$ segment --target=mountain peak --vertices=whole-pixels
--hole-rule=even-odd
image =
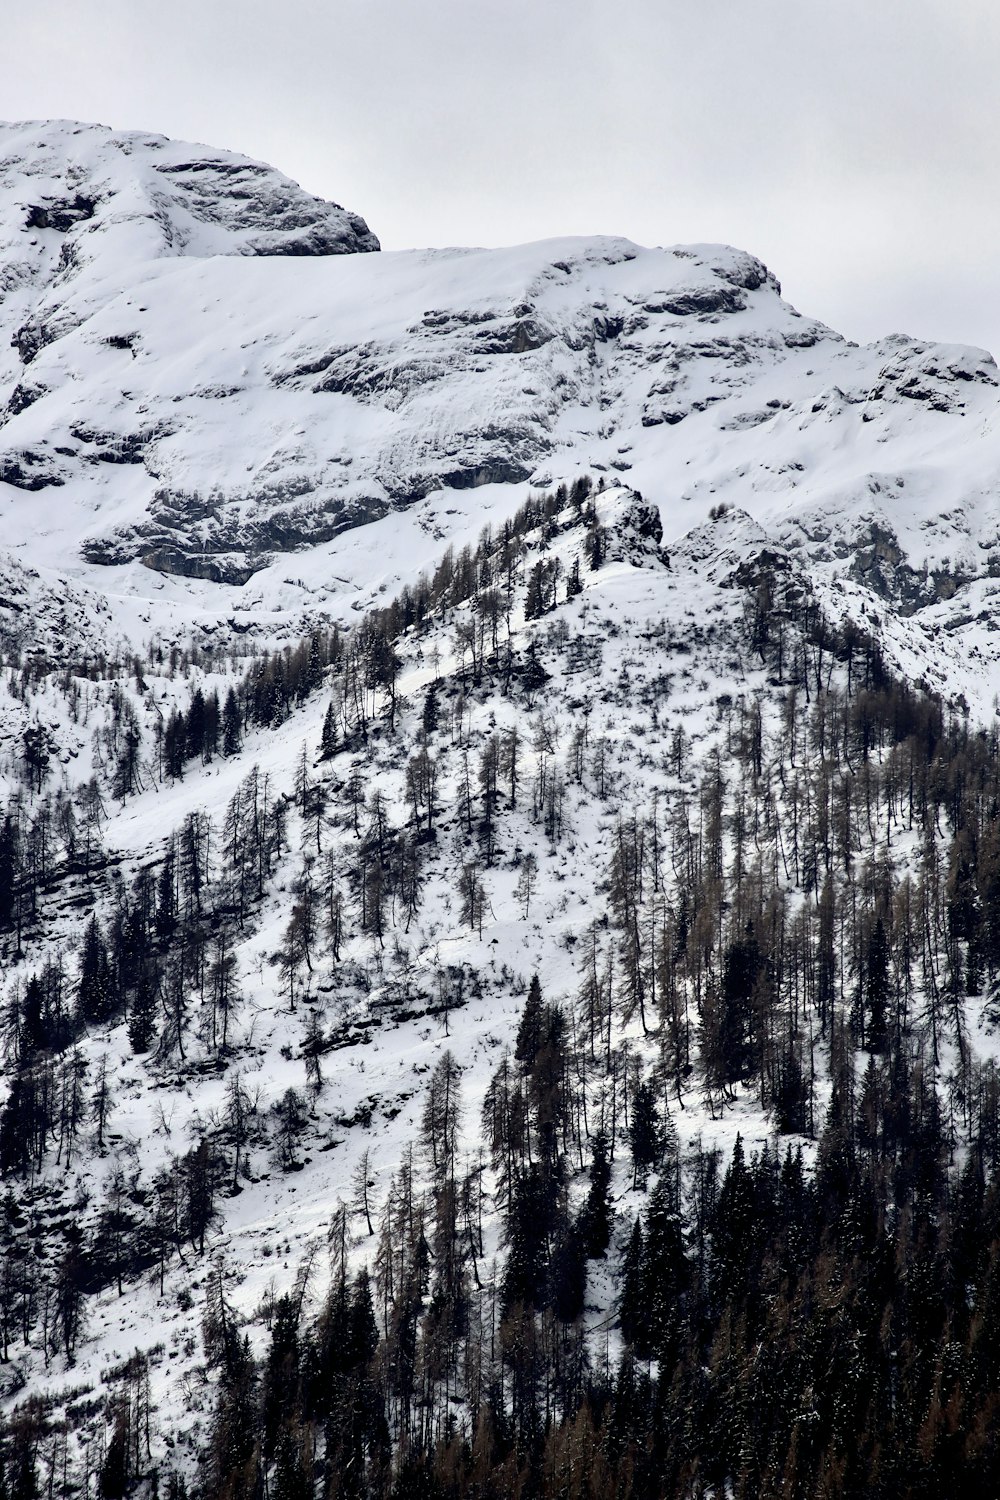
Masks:
[[[87,315],[95,303],[135,279],[137,267],[167,258],[226,256],[327,256],[379,250],[379,243],[360,216],[308,193],[276,169],[242,155],[142,132],[113,130],[102,125],[57,121],[0,124],[0,346],[11,344],[23,362]],[[12,356],[0,353],[0,376]]]
[[[4,238],[46,231],[69,239],[69,258],[93,259],[108,248],[101,235],[113,227],[139,221],[151,232],[150,247],[154,254],[328,255],[378,250],[379,244],[363,219],[336,204],[311,195],[274,168],[237,153],[179,141],[146,132],[112,130],[107,126],[60,121],[0,124],[0,222]]]

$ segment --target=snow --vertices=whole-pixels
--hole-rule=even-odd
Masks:
[[[213,1241],[248,1319],[318,1251],[365,1147],[371,1150],[377,1201],[418,1130],[423,1082],[446,1046],[463,1066],[467,1150],[475,1150],[479,1105],[536,970],[549,1000],[573,999],[580,939],[597,912],[616,819],[682,789],[665,755],[676,724],[693,746],[684,786],[725,738],[721,699],[775,701],[747,649],[735,569],[766,547],[801,572],[833,619],[853,616],[878,634],[890,663],[987,717],[1000,687],[997,372],[988,354],[899,337],[860,349],[792,309],[759,261],[722,245],[643,249],[623,239],[564,239],[511,248],[305,255],[266,253],[321,232],[342,248],[373,249],[360,222],[242,157],[66,124],[0,128],[0,334],[43,328],[47,339],[23,366],[15,353],[0,358],[0,459],[48,477],[40,490],[0,481],[0,621],[62,666],[68,653],[108,651],[147,731],[198,682],[224,690],[244,664],[228,653],[291,644],[314,622],[351,623],[516,511],[530,491],[590,472],[607,478],[600,516],[614,524],[639,492],[659,510],[669,562],[612,560],[556,616],[513,623],[519,650],[533,639],[554,679],[532,708],[497,692],[470,695],[461,736],[438,730],[443,808],[454,804],[463,751],[516,724],[528,747],[535,715],[544,711],[564,753],[585,699],[591,740],[608,739],[612,795],[603,806],[588,787],[567,787],[567,836],[551,848],[524,805],[504,817],[482,936],[461,925],[455,883],[467,847],[455,816],[427,857],[425,902],[411,929],[377,956],[355,931],[338,973],[324,960],[293,1013],[276,966],[305,832],[293,813],[288,853],[238,951],[243,1004],[229,1073],[199,1073],[133,1056],[122,1026],[84,1039],[90,1068],[107,1051],[115,1076],[112,1155],[83,1150],[74,1171],[89,1192],[121,1161],[147,1179],[218,1113],[235,1070],[266,1111],[290,1086],[305,1092],[304,1027],[311,1010],[343,1045],[326,1053],[299,1172],[281,1173],[261,1143]],[[72,1370],[23,1354],[32,1388],[93,1382],[134,1348],[167,1344],[153,1378],[163,1428],[190,1426],[200,1291],[209,1265],[171,1265],[163,1298],[155,1277],[100,1295]],[[319,693],[277,730],[250,732],[240,757],[187,768],[184,779],[109,805],[104,839],[127,879],[195,809],[220,816],[253,764],[289,797],[302,744],[314,764],[327,697]],[[62,752],[46,790],[78,787],[94,770],[93,734],[107,719],[110,681],[78,682],[84,707],[75,717],[56,671],[43,675],[30,705],[0,688],[0,782],[15,791],[20,737],[31,712],[51,726]],[[438,669],[449,686],[458,672],[453,619],[402,645],[402,741],[414,748],[422,693]],[[747,1097],[715,1121],[694,1094],[673,1118],[683,1145],[766,1141],[769,1127]],[[74,966],[83,918],[54,907],[6,990],[57,948]],[[189,677],[144,662],[145,691],[130,680],[129,655],[194,640],[217,648]],[[398,743],[382,735],[363,774],[385,793],[396,825],[406,817]],[[73,201],[78,193],[101,207],[69,230],[26,228],[26,205]],[[482,972],[482,991],[444,1017],[436,1002],[441,971],[464,963]],[[670,679],[658,722],[615,701],[623,670],[638,690],[656,675]],[[250,571],[244,583],[165,572],[165,546],[195,562],[221,558]],[[539,891],[527,918],[515,895],[517,850],[531,847],[539,854]],[[600,647],[601,664],[573,677],[565,647],[577,635]],[[353,830],[332,816],[323,837],[342,865],[351,858]],[[549,546],[567,569],[584,540],[570,518]],[[227,193],[234,176],[255,191],[238,213]],[[322,773],[341,784],[353,768],[347,751]],[[360,1262],[371,1248],[355,1214],[352,1255]],[[595,1288],[594,1323],[606,1313],[614,1288]],[[182,168],[196,158],[204,191],[193,195]],[[618,1171],[621,1219],[638,1201]],[[93,893],[102,914],[113,896],[106,883]]]
[[[760,692],[761,677],[739,651],[742,599],[726,584],[738,539],[754,540],[756,529],[727,516],[708,528],[729,564],[713,577],[715,557],[701,535],[675,551],[671,568],[613,563],[586,578],[583,595],[542,621],[517,626],[520,646],[532,635],[555,681],[533,711],[493,693],[471,695],[463,739],[476,752],[492,729],[518,724],[526,742],[523,784],[528,785],[537,757],[529,748],[533,720],[543,711],[564,758],[582,687],[591,706],[590,734],[608,740],[610,800],[602,805],[587,786],[567,788],[567,835],[550,846],[526,806],[504,817],[497,866],[485,873],[489,911],[481,937],[460,924],[455,884],[465,842],[457,826],[442,829],[441,847],[429,856],[425,899],[412,931],[373,968],[370,945],[355,932],[344,956],[367,969],[372,988],[366,999],[324,960],[294,1013],[272,960],[281,942],[304,829],[291,817],[291,848],[238,955],[245,1002],[238,1021],[236,1054],[227,1072],[202,1074],[132,1056],[123,1027],[89,1037],[83,1049],[91,1064],[107,1048],[115,1081],[111,1157],[81,1154],[80,1182],[91,1191],[117,1162],[148,1180],[169,1157],[184,1150],[223,1108],[225,1088],[236,1071],[264,1113],[290,1086],[306,1092],[301,1047],[308,1013],[317,1008],[327,1029],[354,1040],[322,1057],[323,1088],[314,1099],[302,1171],[283,1175],[264,1144],[254,1148],[238,1197],[223,1200],[224,1221],[212,1239],[212,1257],[226,1265],[231,1289],[258,1345],[265,1335],[258,1313],[310,1255],[324,1263],[326,1234],[339,1202],[348,1202],[359,1153],[370,1150],[376,1206],[419,1127],[424,1082],[446,1046],[462,1066],[467,1149],[473,1153],[484,1090],[504,1048],[511,1046],[528,978],[538,971],[547,999],[572,1003],[578,982],[579,944],[601,901],[595,886],[608,866],[617,815],[645,810],[654,791],[668,797],[680,784],[663,766],[673,724],[681,722],[691,743],[693,769],[724,732],[716,705],[720,695]],[[93,1305],[75,1366],[36,1372],[50,1390],[87,1383],[138,1348],[154,1349],[153,1391],[163,1429],[191,1431],[191,1346],[209,1266],[195,1259],[170,1265],[162,1298],[157,1276],[102,1293]],[[215,820],[252,763],[290,794],[301,744],[315,757],[326,699],[315,697],[278,731],[253,731],[239,759],[190,768],[173,787],[151,783],[145,792],[109,809],[106,844],[130,866],[157,855],[164,835],[194,809],[207,809]],[[693,1092],[674,1118],[683,1152],[702,1140],[728,1150],[740,1130],[749,1150],[768,1139],[769,1127],[748,1098],[714,1121]],[[436,649],[445,686],[457,668],[449,626],[404,649],[403,740],[413,742],[420,690],[434,675],[428,663]],[[666,670],[670,675],[669,707],[658,728],[613,706],[623,668],[635,687]],[[445,1015],[433,1010],[441,969],[464,962],[481,971],[482,991]],[[406,816],[396,745],[386,739],[365,774],[388,798],[395,822]],[[602,667],[579,684],[563,653],[562,630],[601,642]],[[463,747],[441,729],[432,744],[442,769],[441,807],[454,807]],[[515,894],[517,850],[532,847],[539,853],[539,888],[527,919]],[[629,492],[612,490],[597,498],[600,518],[612,526],[633,501]],[[323,839],[345,861],[355,838],[348,825],[330,820]],[[615,1177],[621,1226],[640,1203],[621,1168]],[[384,1010],[385,1000],[402,983],[418,1000],[416,1017]],[[69,954],[81,927],[57,924],[28,956],[28,970],[61,931]],[[614,1287],[595,1280],[594,1326],[605,1322]],[[718,632],[692,656],[675,645],[708,623]],[[353,1254],[359,1262],[372,1253],[362,1220],[352,1214]],[[565,568],[583,539],[579,525],[555,541]],[[351,757],[345,752],[329,768],[334,781],[345,780]],[[650,648],[662,623],[674,644]],[[626,1033],[635,1049],[644,1047],[637,1021]],[[490,1219],[490,1244],[496,1249],[497,1221]]]
[[[267,635],[279,614],[334,618],[425,567],[433,555],[414,528],[441,543],[510,512],[536,486],[588,472],[622,476],[660,507],[667,541],[678,540],[720,503],[748,512],[774,539],[806,556],[828,598],[835,600],[874,536],[888,538],[924,608],[890,627],[904,652],[916,637],[929,657],[939,623],[952,633],[956,601],[937,612],[936,577],[984,584],[1000,554],[996,366],[983,352],[898,338],[860,349],[788,307],[759,261],[723,246],[647,250],[620,239],[569,239],[501,249],[316,256],[217,254],[219,229],[167,235],[173,253],[121,236],[115,215],[90,222],[66,269],[53,260],[0,304],[0,323],[14,331],[29,313],[57,335],[7,378],[0,458],[47,484],[34,492],[0,481],[1,537],[17,563],[114,597],[115,613],[134,640],[238,619]],[[975,631],[976,663],[962,623],[943,649],[950,678],[969,701],[990,702],[999,685],[992,632]],[[10,170],[0,220],[22,224],[26,166]],[[167,550],[195,568],[220,561],[230,584],[177,578]],[[147,179],[152,169],[138,148],[114,163]],[[94,165],[78,169],[89,193],[103,181]]]

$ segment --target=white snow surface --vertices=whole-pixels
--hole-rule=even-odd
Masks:
[[[530,488],[588,472],[621,477],[660,507],[667,541],[679,539],[720,503],[744,510],[777,541],[799,552],[834,600],[877,611],[892,655],[919,640],[929,665],[944,655],[951,689],[988,704],[997,690],[991,604],[1000,567],[998,374],[987,352],[895,336],[860,349],[784,302],[776,280],[751,254],[712,244],[646,250],[621,238],[567,239],[496,250],[452,249],[383,254],[303,253],[377,247],[360,219],[307,196],[276,172],[241,157],[136,134],[60,124],[0,127],[0,341],[16,340],[0,361],[0,541],[19,563],[116,599],[115,616],[132,636],[232,618],[269,630],[275,613],[332,614],[427,561],[416,527],[439,540],[514,506]],[[36,227],[40,209],[60,227]]]
[[[195,641],[218,648],[220,671],[194,677],[225,689],[225,649],[244,640],[279,647],[319,620],[350,622],[513,513],[531,491],[588,473],[607,478],[600,513],[611,521],[639,493],[660,512],[669,562],[614,560],[548,622],[514,621],[520,648],[533,638],[556,683],[531,713],[498,696],[469,704],[467,725],[438,735],[445,807],[454,802],[463,748],[545,711],[563,756],[582,706],[610,747],[612,799],[605,811],[580,788],[567,791],[569,836],[549,849],[524,807],[506,818],[482,936],[461,925],[454,885],[464,846],[456,826],[428,856],[427,897],[411,932],[378,971],[358,934],[346,954],[371,985],[367,998],[322,966],[293,1014],[275,967],[306,832],[292,815],[290,853],[238,955],[244,995],[236,1064],[265,1109],[290,1086],[304,1089],[303,1029],[310,1006],[350,1043],[327,1053],[301,1172],[282,1175],[261,1145],[213,1240],[248,1319],[323,1238],[364,1146],[371,1148],[376,1201],[418,1128],[422,1080],[447,1046],[463,1066],[470,1150],[481,1099],[536,968],[549,999],[570,999],[577,981],[574,948],[594,914],[595,884],[607,867],[614,817],[679,790],[665,751],[681,723],[698,759],[725,740],[723,699],[768,698],[766,681],[741,649],[742,614],[732,570],[764,546],[789,558],[834,617],[853,615],[878,635],[896,669],[987,715],[1000,684],[995,596],[1000,589],[998,373],[990,354],[898,336],[861,349],[785,303],[776,280],[751,254],[714,244],[646,250],[623,239],[567,239],[498,250],[448,249],[375,254],[365,223],[245,158],[146,136],[60,123],[0,127],[0,539],[0,622],[8,643],[60,659]],[[163,1298],[153,1278],[100,1294],[74,1368],[44,1367],[28,1350],[16,1367],[33,1388],[94,1382],[135,1348],[157,1348],[154,1391],[162,1430],[186,1431],[199,1421],[197,1297],[210,1268],[172,1263]],[[253,763],[290,795],[301,745],[315,763],[326,696],[317,694],[278,731],[253,731],[238,760],[219,760],[110,806],[105,838],[127,878],[195,808],[217,818]],[[94,1194],[117,1160],[147,1177],[222,1106],[224,1075],[176,1073],[133,1056],[122,1025],[83,1044],[91,1065],[106,1050],[116,1070],[113,1157],[82,1153],[75,1169],[82,1190]],[[62,747],[53,780],[71,791],[92,772],[94,731],[107,717],[107,683],[83,684],[84,714],[73,715],[53,672],[31,706]],[[426,683],[459,671],[451,632],[405,646],[400,691],[411,744]],[[452,1013],[383,1019],[387,996],[404,992],[432,1005],[444,970],[467,961],[484,973],[483,992]],[[746,1100],[714,1123],[695,1102],[674,1120],[683,1139],[762,1142],[768,1127]],[[659,723],[627,721],[611,699],[625,672],[638,689],[657,672],[669,676],[669,711]],[[82,931],[79,911],[57,910],[9,987],[58,944],[73,967]],[[165,667],[132,693],[146,733],[188,690]],[[0,693],[0,779],[13,792],[26,707]],[[402,773],[389,742],[376,750],[374,776],[400,826],[406,815]],[[531,846],[540,854],[538,901],[526,918],[515,895],[517,855]],[[590,640],[587,668],[576,670],[564,649],[569,636]],[[567,566],[582,540],[570,529],[552,545]],[[338,822],[325,836],[344,857],[354,834]],[[626,1173],[617,1174],[619,1211],[634,1207]],[[604,1287],[588,1312],[599,1322],[614,1294]],[[342,754],[329,773],[342,786],[352,767]],[[355,1258],[370,1249],[355,1215]]]

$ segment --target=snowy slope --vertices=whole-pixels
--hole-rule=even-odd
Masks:
[[[595,889],[610,861],[618,819],[658,796],[667,804],[728,735],[725,705],[743,694],[764,697],[765,673],[743,650],[743,597],[731,578],[739,564],[759,553],[763,533],[731,515],[698,530],[667,563],[654,542],[634,544],[635,494],[613,487],[596,500],[613,555],[573,602],[534,624],[514,613],[514,639],[520,654],[530,649],[549,676],[542,695],[469,689],[452,619],[402,647],[401,718],[397,736],[377,735],[367,755],[347,747],[325,768],[317,760],[326,694],[318,694],[278,730],[250,732],[238,757],[193,765],[174,784],[157,781],[150,760],[144,790],[120,803],[108,797],[103,836],[113,871],[91,882],[88,896],[103,920],[123,896],[115,881],[162,857],[164,836],[197,811],[212,819],[215,868],[222,865],[224,809],[253,765],[288,802],[289,846],[257,918],[240,937],[238,971],[241,994],[225,1067],[204,1043],[195,1004],[187,1055],[132,1056],[125,1025],[91,1029],[79,1048],[90,1081],[105,1059],[114,1080],[109,1149],[81,1148],[71,1169],[48,1168],[32,1186],[32,1213],[56,1201],[101,1204],[117,1167],[123,1167],[136,1195],[205,1131],[219,1131],[234,1076],[252,1100],[256,1131],[234,1196],[224,1195],[209,1257],[170,1263],[163,1294],[154,1270],[88,1300],[85,1330],[74,1361],[41,1362],[29,1348],[18,1349],[5,1388],[66,1393],[100,1381],[135,1350],[151,1351],[158,1430],[183,1443],[203,1432],[206,1407],[191,1374],[200,1352],[194,1340],[204,1292],[218,1264],[258,1346],[268,1298],[290,1286],[305,1257],[320,1257],[337,1206],[352,1203],[360,1155],[369,1152],[374,1204],[419,1131],[426,1078],[447,1048],[462,1068],[470,1160],[484,1092],[503,1049],[511,1046],[529,976],[537,972],[550,999],[571,1005],[578,985],[584,935],[603,901]],[[378,951],[351,913],[342,959],[334,966],[324,953],[292,1006],[278,964],[297,877],[312,851],[312,833],[293,805],[300,753],[331,799],[323,831],[323,856],[345,872],[356,858],[358,838],[337,804],[353,771],[387,799],[393,828],[406,827],[403,755],[418,739],[424,693],[440,677],[442,725],[429,739],[441,773],[437,801],[447,813],[427,854],[421,910]],[[494,866],[485,874],[486,916],[480,931],[463,919],[455,879],[472,848],[457,811],[463,769],[493,735],[517,729],[523,740],[521,805],[502,818]],[[529,790],[541,764],[566,765],[583,704],[591,748],[605,747],[608,798],[597,798],[591,776],[566,788],[565,832],[548,839]],[[68,753],[53,778],[69,788],[91,773],[91,733],[107,719],[108,683],[92,687],[84,723],[69,718],[56,673],[33,698],[32,710]],[[74,973],[81,952],[81,914],[58,892],[8,981],[8,993],[57,950]],[[683,1149],[704,1135],[728,1149],[739,1131],[748,1145],[767,1140],[769,1126],[746,1098],[716,1122],[693,1099],[676,1120]],[[275,1163],[270,1114],[290,1087],[310,1100],[297,1171],[283,1172]],[[147,729],[186,688],[164,666],[135,697]],[[17,787],[18,705],[0,701],[0,775],[11,792]],[[579,517],[566,513],[552,542],[532,548],[568,570],[584,539]],[[538,851],[538,887],[526,910],[516,886],[521,857],[529,848]],[[325,1039],[319,1090],[309,1091],[306,1055],[312,1024]],[[363,1222],[351,1211],[352,1254],[359,1265],[373,1253]],[[688,768],[682,776],[667,764],[677,725],[683,724]],[[622,1216],[639,1202],[622,1170],[616,1190]],[[595,1319],[612,1304],[614,1289],[601,1286]],[[625,1030],[637,1052],[644,1046],[637,1020]],[[659,701],[663,713],[648,718],[647,702]],[[491,1254],[497,1251],[497,1224],[490,1221]],[[541,725],[551,749],[535,748]]]
[[[0,369],[0,523],[4,545],[29,566],[135,602],[124,609],[130,633],[281,611],[341,611],[358,578],[344,583],[344,532],[388,517],[388,544],[360,545],[391,565],[397,527],[405,542],[395,577],[405,575],[413,524],[396,519],[429,504],[438,539],[471,507],[484,520],[516,505],[529,488],[587,472],[624,477],[660,507],[667,540],[679,538],[721,502],[748,511],[775,540],[799,552],[832,600],[875,611],[893,649],[932,664],[943,650],[955,689],[988,704],[999,685],[989,620],[1000,560],[996,365],[986,352],[895,337],[861,349],[787,305],[773,276],[749,254],[713,245],[644,250],[623,239],[565,240],[500,250],[434,250],[375,256],[334,253],[377,248],[361,219],[309,197],[272,170],[229,154],[89,126],[3,127],[1,325],[12,346]]]
[[[768,671],[748,648],[745,582],[763,558],[836,620],[854,616],[879,637],[890,665],[987,715],[1000,682],[994,596],[1000,585],[998,370],[988,353],[895,337],[861,349],[787,305],[774,278],[752,255],[717,245],[645,250],[623,239],[563,240],[501,250],[425,250],[379,255],[363,221],[242,157],[141,136],[61,124],[0,127],[0,643],[13,670],[0,687],[0,787],[25,827],[49,804],[82,808],[96,786],[106,861],[87,881],[64,855],[1,980],[4,1005],[56,954],[75,984],[89,906],[109,923],[142,868],[159,868],[167,838],[199,814],[209,818],[212,878],[223,871],[225,811],[255,766],[287,813],[287,841],[235,949],[240,1004],[229,1054],[212,1053],[193,997],[188,1053],[134,1054],[123,1022],[90,1028],[78,1043],[91,1082],[105,1059],[115,1079],[110,1148],[87,1137],[70,1166],[48,1162],[31,1185],[31,1214],[74,1209],[89,1230],[118,1164],[144,1208],[155,1176],[203,1135],[220,1136],[234,1077],[253,1100],[256,1133],[210,1238],[259,1347],[262,1305],[323,1242],[367,1148],[378,1197],[419,1129],[425,1077],[448,1047],[463,1067],[470,1155],[484,1089],[515,1025],[532,971],[555,1002],[576,995],[583,936],[600,915],[617,820],[662,804],[683,812],[709,756],[729,754],[740,705],[755,704],[775,737],[783,709]],[[468,598],[399,642],[398,724],[318,759],[333,674],[274,728],[249,727],[239,751],[162,774],[163,726],[193,691],[239,686],[254,651],[279,650],[322,621],[350,625],[514,515],[529,493],[585,474],[606,480],[595,514],[610,538],[607,561],[543,619],[527,619],[522,579],[508,601],[507,632],[518,674],[473,685],[467,672]],[[308,855],[353,879],[360,834],[345,810],[351,780],[385,798],[392,834],[409,826],[406,758],[430,739],[447,817],[424,853],[424,901],[379,946],[352,916],[337,967],[324,955],[295,999],[282,976],[280,957]],[[173,1441],[197,1426],[204,1408],[197,1329],[209,1258],[196,1257],[101,1290],[90,1303],[75,1362],[18,1347],[4,1390],[97,1386],[136,1347],[152,1351],[159,1427]],[[523,736],[522,802],[505,808],[479,929],[462,917],[457,878],[475,842],[459,811],[470,758],[515,729]],[[307,1094],[310,1026],[322,1034],[322,1069],[293,1171],[275,1162],[273,1110],[290,1087]],[[677,1125],[682,1143],[765,1139],[769,1122],[743,1093],[718,1121],[693,1096]],[[589,545],[581,513],[570,507],[526,536],[526,559],[568,573]],[[142,739],[138,784],[116,797],[110,745],[124,701]],[[526,788],[559,765],[567,827],[550,838]],[[53,746],[44,786],[24,792],[24,734],[41,727]],[[329,800],[319,835],[298,806],[300,764]],[[525,850],[538,850],[538,886],[530,910],[517,890]],[[440,678],[441,724],[429,731],[422,716],[429,686]],[[581,718],[588,733],[586,774],[568,770]],[[622,1219],[639,1201],[621,1169],[614,1185]],[[598,1283],[588,1317],[607,1314],[615,1289]],[[359,1264],[371,1249],[354,1211],[352,1255]],[[654,1052],[632,1021],[621,1032],[637,1054]],[[533,693],[526,663],[547,674]]]

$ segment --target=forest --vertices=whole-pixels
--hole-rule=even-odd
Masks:
[[[0,1370],[34,1350],[47,1370],[73,1371],[94,1299],[204,1270],[197,1359],[208,1401],[190,1453],[158,1431],[150,1352],[138,1350],[96,1390],[11,1392],[0,1438],[0,1496],[167,1494],[173,1500],[375,1500],[885,1497],[997,1494],[1000,1363],[1000,1076],[991,1053],[1000,973],[1000,725],[985,726],[889,669],[869,629],[824,615],[788,557],[761,547],[740,559],[719,590],[718,616],[586,611],[595,583],[617,565],[664,587],[678,575],[639,498],[602,520],[600,488],[586,480],[530,499],[515,517],[346,630],[332,625],[270,652],[232,642],[227,656],[155,643],[144,661],[8,659],[7,692],[27,706],[15,792],[0,812],[0,931],[8,982],[1,1021],[6,1090],[0,1110]],[[250,1326],[214,1246],[228,1206],[263,1153],[283,1175],[300,1172],[336,1053],[377,1027],[376,999],[386,1022],[419,1006],[445,1033],[418,1100],[417,1130],[389,1171],[374,1171],[367,1148],[329,1214],[324,1241]],[[439,965],[429,990],[404,960],[445,884],[453,923],[483,952],[503,886],[524,925],[553,900],[562,871],[600,849],[586,908],[558,957],[559,980],[464,961]],[[88,1199],[73,1169],[110,1146],[119,1084],[92,1036],[121,1034],[153,1082],[215,1078],[221,1100],[192,1139],[144,1174],[113,1150],[106,1190]],[[240,956],[281,884],[281,925],[272,968],[303,1080],[266,1102],[246,1082],[248,976]],[[221,761],[241,763],[236,789],[222,806],[191,810],[151,858],[130,863],[105,842],[109,811]],[[514,1027],[479,1080],[450,1045],[450,1016],[494,984],[516,1008]],[[54,776],[61,745],[31,704],[55,690],[94,745],[90,773],[70,790]],[[284,780],[247,758],[312,704],[319,730]],[[80,929],[69,955],[47,938],[57,916]],[[701,693],[703,720],[678,707],[679,683]],[[151,683],[170,683],[169,706],[151,713]]]

